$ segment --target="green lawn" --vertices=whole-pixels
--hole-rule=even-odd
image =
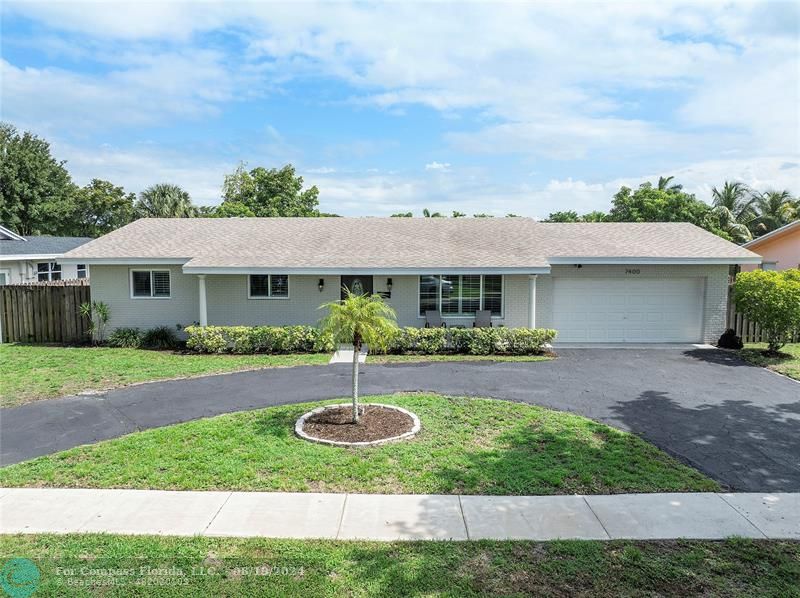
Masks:
[[[779,358],[771,357],[766,357],[762,353],[768,346],[764,343],[761,344],[748,344],[744,349],[739,352],[740,356],[749,362],[762,367],[765,367],[800,381],[800,343],[793,343],[785,345],[780,351],[792,356]]]
[[[330,354],[250,355],[202,355],[135,349],[128,349],[5,344],[0,347],[0,407],[10,407],[33,401],[89,391],[104,390],[133,383],[261,368],[328,364]],[[450,355],[436,356],[398,355],[394,356],[371,356],[368,361],[376,363],[426,361],[451,361],[482,359],[526,361],[537,361],[551,359],[546,356],[489,356],[485,357]]]
[[[494,400],[444,397],[425,393],[369,397],[366,401],[397,404],[419,415],[423,431],[413,440],[369,448],[350,449],[309,443],[293,436],[293,425],[300,415],[321,403],[306,403],[224,415],[133,434],[0,469],[0,486],[105,487],[210,490],[214,489],[386,493],[440,493],[518,495],[676,491],[717,491],[718,485],[695,470],[680,463],[640,438],[579,416],[523,404]]]
[[[564,541],[545,543],[523,542],[422,542],[382,543],[249,539],[149,537],[103,535],[41,535],[33,536],[0,536],[0,563],[12,557],[30,558],[42,571],[36,596],[94,595],[113,596],[145,595],[176,596],[507,596],[727,596],[800,597],[800,542],[731,540],[721,542],[699,541],[641,542]]]

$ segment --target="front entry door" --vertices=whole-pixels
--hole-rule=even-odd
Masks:
[[[344,299],[346,294],[345,289],[349,289],[352,293],[359,295],[373,295],[373,276],[341,276],[341,298]]]

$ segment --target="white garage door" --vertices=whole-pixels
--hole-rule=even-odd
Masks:
[[[702,334],[703,278],[669,279],[621,279],[597,278],[575,279],[554,277],[554,308],[553,327],[558,331],[557,342],[632,342],[636,343],[659,342],[700,342]]]

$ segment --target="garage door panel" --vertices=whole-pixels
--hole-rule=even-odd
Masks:
[[[553,286],[554,324],[560,342],[699,342],[702,335],[702,300],[703,278],[672,279],[564,278],[555,277]]]

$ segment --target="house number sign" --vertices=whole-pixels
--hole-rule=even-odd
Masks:
[[[632,269],[630,268],[626,268],[625,270],[625,274],[628,275],[636,275],[640,274],[640,269],[636,268]]]

